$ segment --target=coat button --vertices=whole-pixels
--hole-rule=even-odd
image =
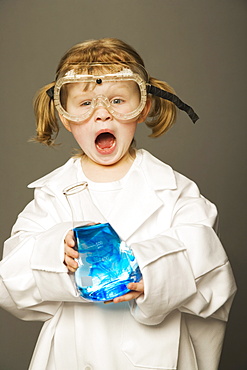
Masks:
[[[83,369],[86,370],[92,370],[92,367],[88,365]]]

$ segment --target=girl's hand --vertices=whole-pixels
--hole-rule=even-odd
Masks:
[[[142,279],[140,282],[136,283],[131,283],[127,286],[131,291],[125,294],[110,301],[104,302],[106,304],[111,302],[116,303],[124,302],[125,301],[129,301],[137,298],[143,294],[144,294],[144,284]]]
[[[74,272],[76,271],[78,267],[78,263],[74,260],[80,257],[78,251],[74,250],[75,244],[74,234],[72,230],[70,230],[67,234],[64,240],[64,263],[67,267],[69,271]],[[86,226],[95,225],[98,223],[90,222]]]
[[[79,257],[79,252],[73,249],[75,246],[74,234],[72,230],[70,230],[67,234],[64,240],[64,263],[67,267],[69,271],[74,272],[76,271],[78,267],[78,263],[73,259],[75,259]]]

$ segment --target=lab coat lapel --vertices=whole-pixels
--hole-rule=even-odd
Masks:
[[[163,201],[158,197],[158,192],[167,189],[176,189],[177,187],[175,175],[171,167],[165,164],[146,151],[142,149],[137,152],[137,158],[134,169],[131,173],[128,179],[118,197],[108,217],[108,221],[120,236],[123,240],[127,240],[148,218],[162,206],[164,206]],[[134,205],[130,209],[129,205]]]
[[[78,175],[78,171],[76,163],[76,159],[72,158],[63,166],[59,168],[51,173],[36,181],[27,186],[30,188],[41,187],[43,191],[52,196],[56,197],[57,200],[66,212],[68,217],[72,220],[71,210],[64,194],[64,189],[67,187],[77,183],[82,183],[83,181]],[[74,221],[77,225],[81,221],[86,221],[103,223],[107,221],[93,202],[87,188],[79,193],[78,192],[78,197],[71,201],[71,205],[76,202],[77,209],[75,206],[74,209]]]

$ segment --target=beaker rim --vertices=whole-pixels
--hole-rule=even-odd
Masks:
[[[86,189],[88,185],[89,184],[85,181],[81,182],[80,182],[72,184],[63,189],[63,194],[67,196],[76,194],[77,193]]]

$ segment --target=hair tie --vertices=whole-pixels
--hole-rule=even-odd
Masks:
[[[54,100],[54,87],[56,86],[53,86],[47,90],[46,91],[47,95],[49,96],[51,100]]]

